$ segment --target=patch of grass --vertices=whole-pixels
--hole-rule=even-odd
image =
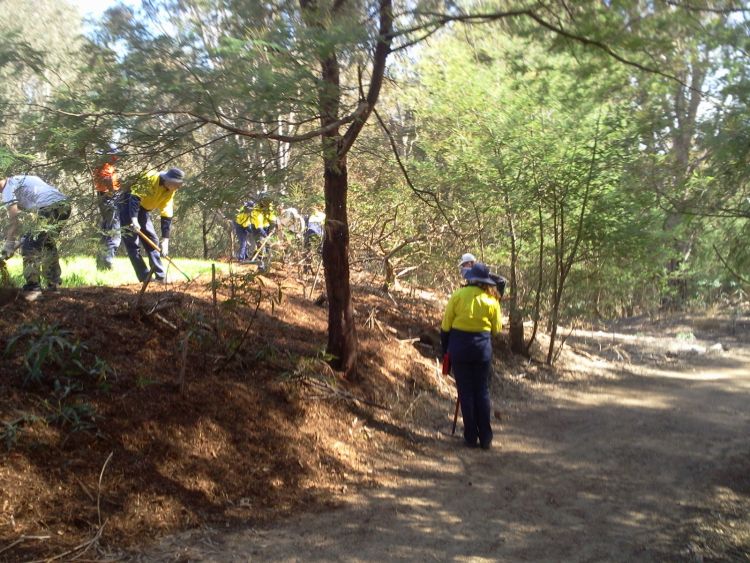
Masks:
[[[114,262],[112,270],[97,270],[95,256],[80,256],[61,257],[62,281],[62,287],[115,286],[139,283],[137,279],[129,259],[125,257],[117,257]],[[210,275],[212,261],[183,258],[174,258],[175,262],[179,268],[192,278],[199,276]],[[9,273],[14,284],[20,287],[24,283],[22,272],[22,260],[20,256],[14,256],[8,263]],[[172,267],[167,267],[168,281],[179,282],[185,280],[183,276]],[[224,274],[228,272],[228,264],[215,262],[218,273]],[[165,261],[165,267],[169,265]]]

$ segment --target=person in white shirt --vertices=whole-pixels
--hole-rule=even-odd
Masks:
[[[36,214],[40,223],[21,237],[20,247],[23,258],[25,284],[23,289],[26,300],[35,300],[41,293],[41,282],[40,275],[46,279],[48,289],[56,291],[61,282],[61,271],[56,243],[61,223],[70,217],[71,207],[67,197],[56,188],[48,184],[38,177],[30,175],[18,175],[0,179],[0,190],[2,190],[2,204],[8,208],[9,224],[6,233],[6,239],[1,255],[3,259],[11,258],[18,246],[17,238],[20,230],[19,214],[23,211]]]

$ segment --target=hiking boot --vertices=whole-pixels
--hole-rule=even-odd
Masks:
[[[46,290],[49,292],[55,292],[55,293],[59,291],[59,284],[57,283],[49,283],[47,286]]]

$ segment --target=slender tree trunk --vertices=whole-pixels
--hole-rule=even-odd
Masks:
[[[517,236],[515,227],[514,214],[512,208],[509,194],[507,188],[503,192],[506,211],[506,217],[509,229],[511,246],[510,282],[509,329],[510,347],[512,352],[516,354],[521,354],[525,353],[524,338],[523,320],[518,305],[518,284],[517,275],[518,259]],[[522,171],[520,169],[515,181],[518,182]]]
[[[328,342],[327,351],[333,358],[331,365],[336,369],[344,372],[348,378],[354,376],[357,362],[357,340],[351,294],[349,270],[349,230],[347,212],[347,201],[348,179],[345,157],[335,161],[327,159],[324,173],[326,210],[326,229],[323,246],[323,260],[328,300]]]
[[[543,288],[544,276],[544,227],[541,198],[539,198],[538,205],[539,245],[538,275],[535,299],[532,315],[533,320],[532,333],[529,340],[526,345],[526,355],[531,357],[531,348],[536,337],[541,316],[541,296]]]
[[[329,304],[327,352],[333,357],[330,363],[333,368],[344,372],[347,379],[356,375],[357,343],[349,275],[349,230],[347,212],[348,183],[346,157],[375,106],[382,86],[386,63],[392,39],[392,9],[391,0],[379,0],[379,35],[372,54],[372,65],[369,88],[359,104],[360,115],[341,136],[338,126],[333,126],[339,118],[342,95],[340,81],[340,66],[336,49],[329,45],[320,57],[321,78],[318,90],[318,103],[321,127],[327,128],[322,137],[326,218],[323,257],[326,285]],[[336,0],[328,13],[321,11],[317,0],[299,0],[303,18],[308,26],[315,29],[324,30],[336,21],[347,4],[346,0]]]
[[[201,227],[202,240],[203,252],[203,258],[208,259],[209,252],[208,243],[208,234],[209,228],[207,224],[206,211],[205,213],[205,209],[202,214]]]

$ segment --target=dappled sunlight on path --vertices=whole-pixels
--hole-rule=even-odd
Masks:
[[[549,384],[533,384],[533,397],[496,425],[495,447],[489,451],[463,448],[459,438],[449,436],[450,420],[446,420],[434,442],[415,452],[390,452],[373,467],[387,485],[340,498],[340,507],[326,512],[301,515],[271,527],[227,532],[205,530],[167,539],[149,555],[148,561],[178,554],[203,561],[271,560],[276,561],[595,561],[657,561],[684,557],[690,550],[688,525],[709,512],[725,467],[734,454],[748,450],[747,431],[750,420],[750,355],[738,349],[725,364],[676,370],[638,365],[636,372],[612,370],[606,375]],[[505,398],[497,396],[494,405],[505,413]]]

